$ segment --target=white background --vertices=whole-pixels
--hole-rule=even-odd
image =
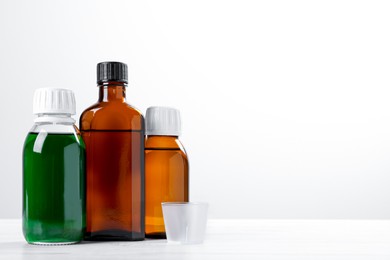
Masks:
[[[82,110],[97,101],[96,64],[101,61],[113,60],[128,63],[129,69],[128,102],[144,112],[149,105],[166,105],[180,108],[183,119],[183,134],[181,138],[190,156],[191,170],[191,200],[208,201],[211,207],[210,217],[218,218],[390,218],[390,4],[385,1],[165,1],[28,1],[2,0],[0,4],[0,114],[1,124],[0,147],[0,217],[21,217],[22,151],[24,139],[33,123],[32,100],[34,89],[41,87],[65,87],[75,91],[77,102],[77,121]]]

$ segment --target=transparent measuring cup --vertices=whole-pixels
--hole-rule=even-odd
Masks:
[[[203,202],[163,202],[162,205],[165,227],[167,239],[169,243],[194,244],[198,244],[203,242],[205,235],[207,220],[208,204]]]

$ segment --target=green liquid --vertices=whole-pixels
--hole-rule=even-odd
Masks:
[[[23,232],[28,243],[74,243],[82,240],[85,230],[85,146],[80,136],[76,136],[73,134],[63,134],[29,133],[25,141],[23,157]]]

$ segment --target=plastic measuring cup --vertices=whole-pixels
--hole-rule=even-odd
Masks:
[[[163,202],[162,205],[166,234],[168,242],[178,243],[185,244],[198,244],[203,242],[205,235],[207,220],[208,204],[203,202]]]

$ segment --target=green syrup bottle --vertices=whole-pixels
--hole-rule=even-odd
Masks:
[[[70,116],[75,114],[75,99],[72,91],[64,89],[53,89],[48,88],[36,90],[34,96],[34,112],[37,116],[35,123],[25,141],[23,155],[23,232],[27,243],[48,245],[65,244],[71,244],[79,242],[83,239],[85,228],[85,146],[79,131],[75,125],[75,120]]]

